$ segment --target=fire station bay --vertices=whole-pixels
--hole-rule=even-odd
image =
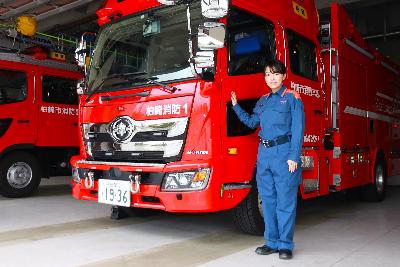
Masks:
[[[54,267],[85,266],[184,267],[188,266],[271,267],[287,266],[328,267],[400,267],[400,53],[400,0],[15,0],[0,0],[0,267]]]

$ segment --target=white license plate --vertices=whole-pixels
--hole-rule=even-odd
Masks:
[[[98,184],[98,202],[108,204],[120,206],[130,207],[131,199],[130,182],[128,181],[113,180],[99,179]]]

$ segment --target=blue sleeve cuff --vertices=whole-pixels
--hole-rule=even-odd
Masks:
[[[288,160],[291,160],[299,164],[301,164],[300,160],[300,156],[299,153],[294,152],[290,152],[288,158]]]

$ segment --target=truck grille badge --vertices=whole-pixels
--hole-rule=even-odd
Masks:
[[[109,132],[113,139],[118,143],[126,143],[130,141],[133,136],[135,132],[135,128],[133,119],[127,116],[122,116],[124,117],[118,117],[110,124],[109,128]]]

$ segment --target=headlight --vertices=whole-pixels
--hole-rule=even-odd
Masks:
[[[89,140],[89,132],[90,132],[93,125],[93,123],[83,123],[82,126],[82,135],[84,139],[85,140]]]
[[[168,131],[168,137],[173,137],[181,135],[185,132],[187,126],[188,120],[188,118],[178,118],[180,119],[175,119],[175,123],[173,125]]]
[[[167,173],[163,180],[162,187],[162,191],[193,191],[200,190],[204,189],[207,185],[209,180],[210,172],[210,168],[204,168],[204,169],[182,172]]]
[[[301,165],[302,169],[306,170],[309,169],[313,169],[314,167],[314,158],[311,156],[301,156]]]

